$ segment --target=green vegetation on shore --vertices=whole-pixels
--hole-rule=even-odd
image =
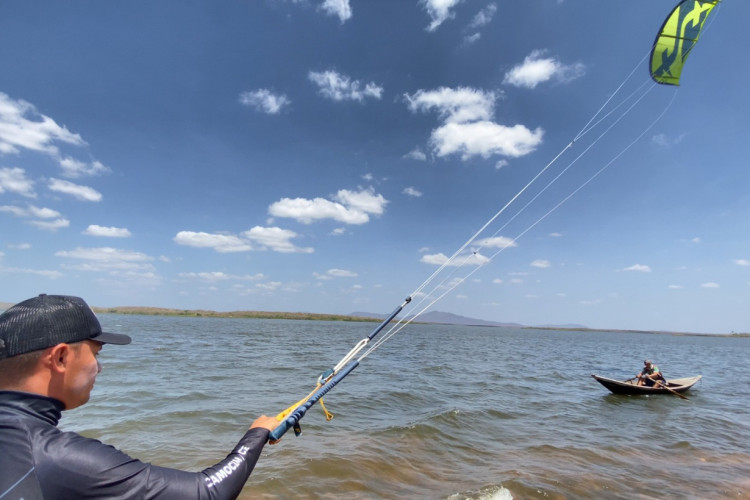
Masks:
[[[119,314],[142,315],[177,316],[194,317],[239,318],[272,319],[301,320],[338,321],[373,322],[381,321],[381,319],[343,315],[296,312],[243,311],[220,312],[208,310],[187,310],[150,307],[117,307],[107,308],[91,307],[98,314]]]

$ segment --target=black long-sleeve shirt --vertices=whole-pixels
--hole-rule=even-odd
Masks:
[[[63,407],[62,403],[54,399],[22,392],[0,391],[0,500],[25,500],[133,499],[185,500],[200,499],[222,500],[236,498],[253,469],[268,438],[269,431],[262,428],[249,429],[225,460],[200,472],[189,472],[156,466],[134,459],[113,447],[72,432],[63,432],[57,428]]]

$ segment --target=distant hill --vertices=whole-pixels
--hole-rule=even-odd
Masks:
[[[512,327],[524,327],[525,325],[514,323],[496,322],[462,316],[447,312],[431,311],[417,317],[417,321],[421,323],[448,324],[454,325],[477,326]],[[384,319],[389,315],[383,314],[378,314],[363,312],[352,312],[350,316],[375,318]],[[407,316],[407,320],[413,316]]]

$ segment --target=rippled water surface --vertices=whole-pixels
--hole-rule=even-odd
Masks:
[[[303,419],[301,437],[288,433],[279,445],[267,447],[240,498],[422,498],[426,499],[593,498],[750,498],[750,375],[747,368],[750,338],[537,330],[411,324],[372,354],[323,399],[335,418],[328,423],[317,405]],[[100,356],[104,369],[98,378],[90,404],[66,414],[60,427],[101,439],[147,462],[197,471],[224,458],[256,415],[277,413],[312,391],[318,375],[335,363],[374,328],[374,324],[304,321],[101,315],[105,329],[130,334],[135,341],[129,346],[108,346]],[[670,378],[702,374],[705,378],[682,399],[671,395],[636,397],[612,395],[589,376],[594,373],[622,379],[634,376],[645,358],[652,358]]]

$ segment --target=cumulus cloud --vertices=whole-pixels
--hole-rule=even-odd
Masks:
[[[54,256],[82,261],[82,263],[71,266],[70,267],[76,270],[83,271],[150,271],[154,269],[151,263],[154,259],[146,254],[140,252],[118,249],[110,247],[103,247],[89,248],[77,247],[76,249],[68,251],[57,251]]]
[[[404,156],[404,158],[407,158],[416,160],[421,161],[425,161],[427,157],[426,156],[424,152],[422,152],[420,148],[415,148]]]
[[[319,280],[329,280],[335,278],[350,278],[359,276],[357,273],[352,271],[341,269],[334,268],[328,270],[325,274],[316,273],[312,274]]]
[[[31,248],[31,244],[27,243],[20,243],[18,244],[11,244],[5,245],[9,248],[19,250],[27,250]]]
[[[750,260],[744,259],[736,259],[735,261],[734,259],[734,263],[740,266],[750,266]]]
[[[69,226],[70,222],[63,217],[61,213],[53,209],[38,207],[31,205],[27,207],[11,206],[0,206],[0,212],[4,212],[9,213],[17,217],[25,218],[42,219],[29,221],[28,223],[42,229],[52,231]]]
[[[173,240],[180,245],[202,248],[211,248],[220,253],[243,252],[253,250],[252,245],[247,241],[235,235],[217,233],[213,233],[186,231],[179,231]]]
[[[464,37],[464,44],[469,45],[474,43],[481,38],[481,34],[477,31],[491,22],[497,11],[497,4],[493,2],[487,5],[476,14],[468,26],[468,29],[473,31],[472,33]]]
[[[183,279],[194,279],[212,282],[233,280],[231,281],[258,281],[266,277],[261,273],[253,275],[236,275],[224,273],[225,272],[199,272],[179,273],[178,276]]]
[[[538,268],[550,268],[551,266],[551,262],[545,259],[538,259],[531,262],[530,266]]]
[[[62,170],[62,176],[72,178],[102,174],[111,170],[98,161],[83,162],[68,156],[63,156],[60,152],[59,145],[86,146],[86,142],[77,134],[70,131],[64,126],[59,125],[55,120],[38,112],[34,106],[26,101],[13,99],[4,93],[0,92],[0,154],[18,154],[26,150],[44,154],[57,160]],[[27,182],[22,184],[26,187],[18,192],[27,196],[33,196],[31,185]],[[0,193],[3,185],[2,174],[0,174]]]
[[[59,160],[59,163],[62,169],[62,175],[69,178],[76,178],[97,175],[110,172],[110,169],[98,161],[93,161],[89,163],[83,162],[70,157],[64,157]]]
[[[585,68],[583,64],[579,63],[568,65],[563,64],[555,59],[550,57],[545,57],[545,51],[541,50],[536,50],[524,59],[524,62],[514,67],[505,75],[504,83],[517,87],[534,88],[539,84],[554,79],[561,82],[568,82],[580,77],[584,74]]]
[[[651,268],[647,265],[635,264],[633,265],[623,269],[623,271],[628,271],[647,272],[645,273],[651,272]]]
[[[301,248],[294,245],[290,240],[298,236],[294,231],[282,229],[278,227],[266,227],[256,226],[251,229],[242,233],[244,237],[260,245],[260,249],[269,248],[274,251],[282,253],[312,253],[314,250],[310,247]]]
[[[352,17],[352,11],[349,0],[324,0],[320,7],[326,14],[339,17],[341,23],[343,23]]]
[[[80,135],[70,132],[66,127],[58,125],[52,118],[39,113],[33,105],[23,100],[14,100],[4,93],[0,92],[0,153],[9,154],[16,154],[25,149],[45,153],[49,155],[57,155],[59,151],[55,144],[59,142],[75,145],[84,145],[85,143]]]
[[[431,91],[420,90],[412,95],[404,95],[411,112],[436,110],[444,123],[432,131],[430,141],[434,153],[440,157],[459,153],[464,161],[476,156],[487,158],[494,155],[518,157],[531,153],[542,141],[543,131],[540,127],[533,131],[520,124],[510,127],[498,124],[492,121],[496,94],[466,87],[454,89],[444,87]]]
[[[241,93],[239,99],[240,103],[246,106],[254,108],[258,111],[270,114],[277,114],[290,105],[291,101],[284,94],[274,94],[271,90],[265,89],[260,89],[253,91],[248,91]]]
[[[335,101],[344,101],[353,100],[361,102],[366,98],[380,99],[384,88],[372,82],[364,84],[357,80],[352,81],[349,76],[341,74],[333,70],[318,72],[310,71],[308,75],[309,80],[317,85],[319,94]]]
[[[256,226],[238,235],[223,233],[211,233],[187,231],[181,231],[175,236],[174,240],[177,244],[199,248],[211,248],[220,253],[225,253],[270,250],[282,253],[313,253],[313,249],[309,247],[297,247],[290,240],[298,236],[295,232],[275,227],[266,227]]]
[[[49,219],[61,216],[60,212],[52,209],[30,205],[26,208],[15,206],[0,206],[0,211],[7,212],[19,217],[32,217],[45,219]]]
[[[41,221],[37,220],[33,221],[29,221],[29,224],[33,225],[41,229],[51,231],[55,231],[58,229],[69,227],[70,221],[64,218],[60,218],[52,221]]]
[[[497,4],[493,2],[489,4],[480,10],[475,16],[472,20],[469,26],[471,28],[477,28],[482,27],[490,23],[497,11]]]
[[[543,133],[540,128],[532,131],[522,125],[517,125],[509,127],[488,121],[469,123],[448,123],[434,130],[432,134],[431,142],[438,157],[454,154],[460,154],[463,161],[477,155],[487,158],[493,155],[501,155],[511,157],[519,157],[533,152],[541,142]]]
[[[9,267],[4,267],[0,266],[0,273],[7,273],[28,274],[45,277],[51,279],[57,279],[62,277],[64,275],[60,271],[52,270],[44,270],[23,268]],[[2,256],[1,252],[0,256]]]
[[[449,257],[442,253],[423,255],[419,262],[440,266],[445,265],[456,267],[472,265],[473,266],[479,266],[488,263],[490,259],[476,252],[459,256],[458,256],[449,262]]]
[[[107,227],[96,225],[89,225],[86,230],[83,231],[83,234],[93,236],[107,237],[120,238],[130,237],[131,233],[128,229],[124,228],[112,227]]]
[[[434,31],[444,22],[449,19],[452,19],[456,14],[451,10],[461,2],[461,0],[420,0],[420,2],[424,7],[428,14],[431,20],[430,24],[427,28],[428,31]]]
[[[517,246],[517,243],[511,238],[500,236],[493,237],[480,239],[475,242],[483,248],[500,248],[498,249],[512,248]]]
[[[52,178],[49,182],[48,187],[50,190],[70,195],[81,201],[99,202],[102,198],[102,194],[90,187],[76,184],[69,181]]]
[[[27,178],[24,169],[16,167],[9,168],[0,168],[0,193],[9,192],[16,193],[29,198],[35,198],[36,194],[33,189],[33,181]]]
[[[412,112],[435,110],[446,123],[461,123],[480,120],[487,120],[493,117],[495,101],[497,97],[495,93],[466,87],[452,88],[443,87],[430,91],[420,90],[412,95],[404,94],[409,108]]]
[[[412,187],[408,187],[403,190],[403,194],[405,194],[412,197],[420,197],[424,194],[422,192]]]
[[[270,205],[269,212],[274,217],[292,218],[304,224],[308,224],[319,220],[330,219],[347,224],[364,224],[369,222],[370,215],[382,215],[388,202],[382,195],[374,193],[373,187],[358,191],[340,190],[332,200],[321,198],[308,199],[300,198],[284,198]]]

